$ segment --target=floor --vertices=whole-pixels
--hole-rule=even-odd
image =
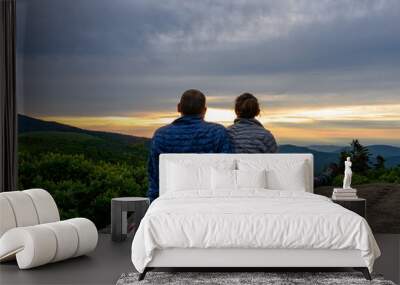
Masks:
[[[68,260],[39,267],[34,269],[26,270],[19,270],[15,262],[5,263],[0,265],[0,285],[19,284],[106,284],[115,284],[122,273],[135,271],[130,259],[130,253],[131,241],[127,241],[119,243],[112,242],[109,234],[99,234],[99,242],[96,250],[87,256],[83,256]]]
[[[0,285],[19,284],[115,284],[121,273],[135,271],[130,260],[130,249],[131,241],[127,241],[119,243],[111,242],[109,234],[100,234],[98,247],[95,252],[89,255],[29,270],[18,270],[15,262],[6,263],[0,265]],[[393,281],[396,283],[400,283],[400,234],[376,234],[375,236],[382,252],[382,257],[377,260],[375,266],[375,272],[384,274],[385,278]]]
[[[378,273],[383,274],[386,279],[391,280],[397,284],[400,284],[400,234],[374,234],[375,237],[381,251],[381,257],[377,259],[374,266],[374,270]]]

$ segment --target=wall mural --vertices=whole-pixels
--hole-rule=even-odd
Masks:
[[[17,88],[19,104],[19,189],[38,187],[46,189],[54,196],[64,218],[80,216],[91,218],[100,229],[110,223],[110,198],[120,196],[145,196],[147,189],[147,160],[149,141],[155,129],[177,118],[176,105],[183,90],[196,87],[206,93],[208,104],[206,119],[228,126],[234,121],[233,104],[235,97],[246,91],[254,93],[262,104],[262,111],[258,119],[276,136],[282,153],[314,153],[315,175],[320,178],[315,193],[330,196],[334,186],[342,186],[344,161],[349,155],[352,159],[352,184],[358,189],[358,195],[368,199],[368,219],[375,232],[400,233],[400,175],[400,38],[397,33],[400,19],[396,14],[400,4],[395,2],[354,3],[351,9],[337,2],[316,2],[311,6],[300,1],[291,4],[286,1],[219,2],[195,1],[161,1],[93,0],[73,1],[51,0],[19,0],[17,4],[18,27],[17,36]]]

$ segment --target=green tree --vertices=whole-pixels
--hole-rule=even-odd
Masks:
[[[347,150],[341,152],[340,155],[340,162],[339,169],[344,172],[344,161],[345,161],[347,157],[351,157],[352,163],[352,170],[356,173],[360,174],[365,175],[370,168],[369,163],[370,161],[369,156],[370,158],[370,153],[367,147],[363,146],[359,141],[358,139],[354,139],[350,144],[350,148]]]
[[[370,155],[368,148],[362,145],[361,144],[358,139],[356,139],[352,141],[351,146],[351,151],[353,163],[352,168],[354,171],[359,173],[364,174],[370,169],[369,163],[369,159]]]
[[[376,164],[375,162],[374,167],[376,170],[380,170],[385,169],[385,161],[386,161],[383,156],[379,155],[377,155],[376,158]]]
[[[147,176],[144,162],[133,164],[129,164],[125,162],[117,163],[113,163],[101,161],[95,161],[88,159],[83,155],[77,155],[54,153],[46,153],[35,155],[25,152],[19,152],[19,189],[37,188],[41,188],[45,189],[51,193],[59,208],[61,216],[64,219],[75,217],[85,217],[90,219],[96,224],[98,228],[102,228],[110,223],[110,201],[113,197],[126,196],[145,196],[147,188]]]

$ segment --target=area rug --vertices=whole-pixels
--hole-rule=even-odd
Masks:
[[[160,285],[167,284],[175,285],[194,284],[232,285],[239,284],[245,284],[289,285],[306,284],[345,285],[349,284],[388,285],[396,285],[392,281],[384,280],[382,276],[377,275],[373,275],[373,281],[366,280],[360,272],[320,272],[316,273],[310,272],[148,272],[144,280],[138,282],[138,273],[134,273],[122,274],[116,284],[119,285],[132,285],[141,284],[139,285],[154,284]]]

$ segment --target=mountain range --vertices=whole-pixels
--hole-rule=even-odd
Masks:
[[[147,142],[150,140],[147,138],[141,137],[122,134],[118,133],[98,131],[88,130],[55,122],[42,120],[19,114],[18,117],[18,134],[36,132],[59,132],[76,133],[90,135],[101,139],[117,141],[126,144],[133,144]]]
[[[149,138],[128,135],[118,133],[88,130],[54,122],[46,121],[23,115],[18,115],[18,123],[19,137],[21,148],[27,150],[33,150],[37,152],[44,151],[53,151],[71,153],[82,153],[101,158],[108,157],[112,157],[116,161],[123,158],[128,154],[131,156],[140,154],[143,159],[143,152],[147,151],[150,140]],[[333,162],[338,162],[340,152],[349,148],[348,147],[337,145],[321,145],[299,146],[288,144],[284,144],[279,147],[279,153],[310,153],[314,154],[315,173],[320,173],[328,165]],[[369,145],[368,148],[371,154],[371,160],[373,164],[376,156],[380,155],[384,157],[386,161],[385,165],[389,167],[400,165],[400,147],[388,145]],[[139,148],[135,146],[144,146]]]

